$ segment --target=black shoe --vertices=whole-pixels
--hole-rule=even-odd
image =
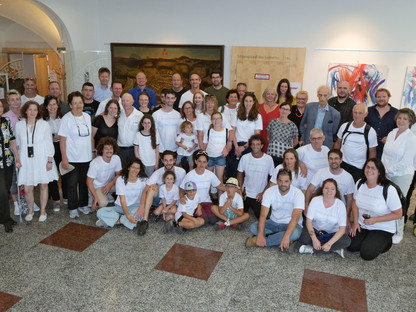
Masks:
[[[17,225],[17,222],[13,220],[11,222],[12,227],[13,226]]]
[[[162,216],[162,214],[158,215],[155,215],[154,220],[155,224],[156,223],[160,220],[161,220]]]
[[[182,227],[178,225],[176,228],[176,232],[177,234],[181,234],[187,230]]]
[[[4,223],[5,231],[6,233],[10,233],[13,232],[13,228],[12,223],[6,223],[5,225]]]
[[[148,227],[148,221],[144,220],[140,222],[139,222],[137,226],[138,227],[137,231],[139,236],[143,236],[145,234]]]

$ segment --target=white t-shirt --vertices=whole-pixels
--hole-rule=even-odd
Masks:
[[[312,224],[313,228],[319,231],[324,231],[328,233],[336,233],[341,226],[346,226],[347,215],[346,212],[346,208],[343,202],[336,198],[334,205],[328,208],[325,208],[322,196],[317,196],[311,200],[308,210],[307,215],[308,219],[312,220]]]
[[[241,157],[237,170],[240,172],[244,172],[244,182],[243,187],[245,187],[247,196],[251,198],[256,198],[259,193],[263,192],[268,182],[268,176],[273,174],[274,167],[274,163],[272,157],[264,153],[262,157],[258,158],[253,157],[251,152]]]
[[[324,168],[329,166],[328,163],[328,156],[329,148],[323,145],[322,145],[320,153],[313,149],[311,143],[306,145],[302,146],[297,149],[299,160],[303,162],[306,166],[308,170],[307,177],[306,177],[308,186],[312,178],[318,169]]]
[[[299,167],[298,172],[298,174],[297,178],[294,172],[292,172],[292,181],[291,185],[292,185],[302,190],[306,190],[308,186],[306,178],[301,176],[301,171]],[[283,165],[281,164],[274,169],[274,170],[270,179],[270,182],[277,184],[277,175],[279,171],[279,170],[283,169]]]
[[[154,166],[156,163],[156,158],[155,149],[152,148],[151,139],[151,135],[143,135],[139,130],[135,136],[133,144],[138,147],[140,158],[144,165],[147,166]],[[159,145],[159,138],[157,130],[156,133],[156,145]]]
[[[354,193],[355,185],[353,178],[346,170],[342,170],[342,173],[338,175],[331,174],[329,167],[327,168],[322,168],[317,171],[311,180],[311,184],[315,186],[315,190],[312,192],[315,192],[317,188],[321,187],[323,182],[324,181],[329,178],[333,179],[337,182],[338,188],[340,192],[343,203],[346,204],[345,195]]]
[[[357,187],[360,180],[357,182],[354,194],[354,198],[359,211],[358,222],[362,228],[370,230],[381,230],[392,233],[396,233],[396,224],[395,220],[383,222],[378,222],[372,225],[365,225],[364,222],[363,214],[368,214],[372,217],[374,217],[386,215],[402,207],[399,197],[396,190],[393,186],[388,186],[387,198],[387,202],[384,198],[383,193],[383,186],[379,185],[373,188],[369,189],[366,183],[363,183],[357,191]]]
[[[149,179],[147,181],[147,185],[151,185],[156,184],[160,187],[164,183],[163,178],[164,173],[166,172],[165,167],[163,167],[153,172]],[[174,184],[179,187],[180,187],[183,180],[186,174],[186,171],[182,168],[175,166],[174,166],[172,170],[174,171],[176,178],[175,182]]]
[[[183,180],[180,187],[185,190],[185,184],[190,181],[194,182],[197,186],[197,193],[199,196],[201,202],[211,202],[210,196],[209,194],[211,186],[216,187],[220,185],[221,183],[214,173],[206,169],[202,175],[196,173],[195,169],[194,169],[188,173]]]
[[[196,130],[203,131],[203,134],[205,134],[208,130],[211,124],[211,115],[201,113],[197,115],[197,117]],[[222,127],[225,128],[227,128],[229,131],[233,129],[229,122],[225,119],[223,115],[222,114],[222,119],[223,119],[222,123]]]
[[[133,141],[134,143],[135,136],[139,130],[139,123],[143,116],[143,113],[133,107],[133,111],[127,118],[125,111],[122,111],[118,120],[118,133],[117,144],[121,147],[129,147],[133,146]]]
[[[121,206],[120,199],[120,194],[125,196],[127,206],[136,205],[140,205],[141,196],[146,184],[146,179],[138,178],[136,182],[134,183],[127,182],[127,184],[124,183],[124,178],[121,176],[116,179],[116,194],[118,195],[115,204]]]
[[[244,203],[242,198],[240,194],[236,192],[232,200],[232,201],[231,205],[234,209],[239,210],[244,208]],[[227,192],[225,192],[220,196],[219,201],[219,207],[224,206],[228,199],[228,195]],[[230,214],[230,212],[235,213],[229,208],[227,208],[227,210]]]
[[[178,147],[176,144],[176,135],[178,124],[181,119],[180,113],[173,109],[171,112],[166,112],[161,108],[152,115],[155,121],[156,127],[158,131],[160,140],[159,151],[161,153],[166,150],[177,151]]]
[[[218,157],[222,155],[222,152],[226,145],[228,141],[227,135],[227,129],[223,128],[223,130],[219,131],[217,131],[212,128],[211,129],[206,132],[204,134],[203,143],[208,143],[207,146],[206,150],[210,158],[211,157]],[[208,131],[209,131],[209,139],[208,136]]]
[[[184,133],[180,133],[176,138],[176,142],[179,142],[189,148],[195,146],[193,145],[197,144],[197,137],[192,133],[191,137]],[[190,152],[181,147],[178,147],[177,154],[179,155],[188,156],[192,155],[195,150],[193,150]],[[183,142],[182,140],[183,138]]]
[[[231,125],[235,127],[235,133],[237,142],[248,142],[249,138],[253,135],[255,130],[263,130],[262,116],[258,113],[257,119],[253,121],[250,121],[247,119],[243,121],[237,118],[236,119],[234,124]]]
[[[304,210],[305,206],[305,198],[303,192],[294,186],[290,186],[289,192],[286,195],[282,196],[277,185],[273,186],[266,190],[263,196],[262,205],[266,207],[271,208],[271,214],[270,219],[276,223],[287,224],[291,221],[292,217],[293,209],[300,209]],[[302,227],[302,216],[300,216],[298,223]]]
[[[101,101],[95,114],[95,116],[99,116],[101,114],[105,111],[106,104],[113,98],[111,97],[106,99],[102,101]],[[121,96],[118,101],[120,109],[120,112],[124,110],[124,109],[121,102]]]
[[[117,155],[113,155],[109,163],[105,162],[102,157],[103,156],[98,156],[93,160],[90,163],[88,171],[87,176],[94,179],[93,184],[95,188],[103,187],[113,180],[115,176],[115,173],[121,171],[122,167],[120,157]]]
[[[167,206],[171,204],[174,200],[179,201],[179,187],[176,185],[175,184],[173,185],[171,190],[169,192],[166,188],[166,186],[164,183],[159,189],[159,197],[160,199],[164,198],[166,200],[166,204]],[[175,204],[178,205],[178,202]]]
[[[175,214],[175,221],[179,221],[177,220],[182,216],[182,212],[184,212],[191,216],[193,216],[193,215],[199,204],[201,202],[198,194],[195,194],[195,196],[193,200],[190,200],[185,194],[185,196],[187,200],[185,204],[181,204],[180,202],[176,213]]]
[[[231,124],[235,124],[237,117],[237,111],[239,104],[240,103],[237,103],[236,108],[233,109],[229,108],[228,104],[227,103],[224,107],[223,113],[222,111],[223,118],[227,119],[227,121]]]
[[[182,94],[182,95],[180,99],[178,107],[180,108],[182,107],[184,103],[188,101],[193,102],[193,100],[194,94],[189,90]],[[205,95],[203,96],[207,95],[207,93],[201,90],[200,91]]]
[[[91,126],[91,119],[89,115],[85,113],[82,113],[82,116],[76,117],[70,112],[69,112],[63,116],[59,130],[58,134],[61,136],[66,137],[66,152],[69,162],[79,163],[91,161],[92,157],[92,153],[91,136],[92,131]]]
[[[343,161],[357,168],[362,168],[367,158],[367,147],[364,135],[352,133],[350,134],[346,133],[342,139],[342,135],[348,123],[349,122],[342,124],[337,134],[338,138],[342,140],[341,149],[343,156]],[[369,147],[377,147],[378,144],[377,139],[377,135],[374,129],[371,128],[368,135]],[[351,132],[355,132],[364,133],[366,124],[360,128],[355,128],[352,122],[348,129]]]
[[[37,94],[34,98],[29,98],[27,97],[23,94],[21,97],[21,107],[28,101],[34,101],[41,105],[44,103],[44,97],[41,96]]]

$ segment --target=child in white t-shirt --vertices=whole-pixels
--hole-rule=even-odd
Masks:
[[[176,143],[179,147],[177,151],[177,155],[176,166],[181,166],[181,158],[186,157],[191,171],[193,169],[193,165],[192,154],[195,149],[198,145],[196,136],[193,132],[193,127],[192,123],[188,121],[184,121],[180,126],[180,132],[176,139]]]
[[[241,230],[241,223],[248,221],[250,217],[248,213],[244,212],[244,204],[241,195],[236,191],[240,189],[236,178],[229,178],[225,184],[226,188],[226,192],[221,195],[219,201],[219,206],[212,206],[211,211],[220,219],[224,221],[224,222],[218,225],[217,230],[221,230],[227,227],[235,228],[236,229]]]
[[[159,191],[159,198],[161,199],[161,203],[154,211],[155,218],[155,222],[158,222],[162,216],[165,221],[174,220],[174,217],[177,210],[177,205],[179,201],[179,188],[174,184],[176,179],[176,174],[172,171],[166,171],[163,176],[164,184],[160,186]]]
[[[186,193],[185,197],[186,201],[186,204],[179,203],[177,211],[175,214],[175,222],[170,221],[164,225],[164,233],[167,233],[171,231],[175,228],[177,233],[180,234],[187,229],[191,229],[201,227],[205,223],[204,218],[198,217],[202,215],[202,207],[199,202],[199,196],[197,193],[197,187],[195,183],[190,181],[186,183],[184,189]]]

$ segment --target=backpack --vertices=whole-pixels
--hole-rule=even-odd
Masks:
[[[403,194],[399,186],[393,182],[389,180],[388,183],[383,186],[383,196],[386,202],[387,201],[388,189],[388,188],[390,185],[394,187],[396,190],[398,194],[402,207],[402,216],[404,216],[405,215],[406,199]],[[357,192],[361,186],[364,182],[360,179],[357,186]]]
[[[350,121],[346,126],[343,132],[341,137],[342,139],[342,145],[344,145],[345,141],[350,134],[355,134],[364,135],[366,146],[367,144],[367,152],[366,157],[368,160],[369,156],[369,139],[368,139],[370,128],[371,130],[371,126],[367,124],[366,123],[365,128],[363,134],[362,132],[350,131],[348,130],[353,121]],[[348,135],[346,135],[344,139],[344,136],[346,134]]]

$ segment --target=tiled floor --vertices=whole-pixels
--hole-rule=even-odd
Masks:
[[[254,220],[250,220],[242,232],[227,229],[219,232],[208,226],[179,235],[162,233],[163,223],[150,223],[148,233],[142,237],[124,228],[113,228],[107,232],[94,227],[96,219],[94,214],[70,221],[67,210],[57,213],[48,210],[48,220],[43,223],[36,222],[18,224],[12,234],[6,234],[0,225],[0,291],[23,298],[8,311],[309,311],[332,311],[340,306],[322,305],[318,301],[304,300],[305,294],[312,293],[310,287],[326,287],[326,302],[340,302],[349,309],[359,302],[366,302],[368,311],[415,311],[416,278],[414,271],[416,252],[416,238],[411,233],[411,224],[409,223],[402,243],[373,261],[365,262],[356,254],[346,252],[345,260],[334,254],[303,255],[296,253],[282,253],[276,248],[245,248],[244,243],[249,234],[248,227]],[[191,277],[174,273],[162,265],[164,260],[170,257],[178,260],[173,263],[180,269],[186,267],[194,272],[206,270],[210,266],[211,275]],[[44,242],[56,241],[53,237],[73,237],[74,244],[60,245],[69,249],[52,246]],[[357,279],[365,289],[352,296],[357,291],[356,286],[348,287],[350,279]],[[353,311],[365,311],[366,306],[362,305]],[[215,260],[208,260],[207,254],[215,254]],[[342,292],[334,292],[341,286]],[[192,261],[188,266],[185,261]],[[83,250],[71,248],[75,246]]]

